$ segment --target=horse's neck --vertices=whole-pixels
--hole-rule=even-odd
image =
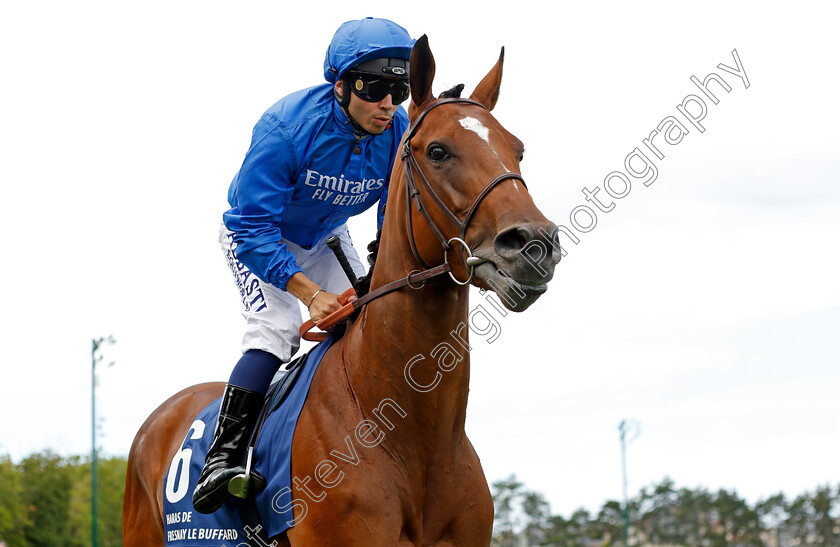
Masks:
[[[456,440],[462,435],[466,411],[469,376],[469,364],[467,316],[469,290],[452,283],[447,275],[435,279],[420,289],[403,288],[373,301],[364,308],[350,337],[351,351],[361,358],[348,365],[348,376],[356,399],[369,410],[389,398],[397,407],[398,421],[391,415],[391,422],[398,426],[390,435],[420,445],[434,439],[436,445],[448,438]],[[373,289],[402,277],[417,268],[403,231],[383,235],[371,285]]]

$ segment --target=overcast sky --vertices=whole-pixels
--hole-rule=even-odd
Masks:
[[[524,314],[500,317],[496,341],[474,334],[468,432],[491,482],[514,473],[565,516],[580,505],[593,510],[622,495],[618,423],[634,419],[642,428],[627,450],[630,494],[669,475],[679,486],[735,489],[751,501],[784,490],[790,497],[840,479],[840,374],[838,370],[840,190],[837,9],[830,3],[769,3],[588,3],[544,12],[544,2],[461,2],[420,9],[413,3],[285,2],[6,2],[0,10],[0,173],[3,183],[4,255],[0,278],[2,300],[0,453],[17,459],[46,447],[68,455],[90,451],[91,338],[113,335],[118,343],[104,348],[99,388],[102,451],[125,456],[140,424],[167,397],[190,384],[227,378],[238,357],[242,328],[237,291],[215,240],[229,185],[247,149],[252,127],[264,110],[290,91],[320,83],[325,49],[340,22],[369,15],[394,19],[416,37],[427,34],[437,61],[436,93],[463,81],[471,91],[506,46],[505,74],[496,117],[527,145],[522,170],[530,191],[547,217],[570,228],[570,213],[587,203],[583,189],[603,188],[606,175],[625,168],[625,160],[669,116],[681,121],[688,131],[677,145],[662,144],[656,179],[649,187],[636,181],[610,212],[595,211],[598,223],[568,248],[546,295]],[[708,101],[701,133],[677,109],[711,71],[723,77],[731,92],[714,86],[719,104]],[[374,216],[366,214],[350,223],[358,248],[373,238]],[[736,67],[735,49],[749,83],[717,66]]]

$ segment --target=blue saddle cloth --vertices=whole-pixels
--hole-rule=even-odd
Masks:
[[[239,513],[239,501],[231,498],[217,511],[209,515],[199,513],[192,508],[192,494],[203,466],[207,450],[212,440],[221,402],[220,397],[202,410],[194,420],[179,451],[173,459],[165,478],[164,491],[164,518],[167,547],[232,547],[244,544],[258,535],[258,531],[244,526]],[[332,342],[331,337],[313,348],[297,374],[297,380],[280,404],[265,419],[255,447],[253,467],[267,478],[267,487],[255,495],[255,503],[268,538],[281,533],[293,525],[293,512],[291,466],[291,449],[296,424],[306,399],[313,376],[321,359]],[[279,403],[271,398],[267,403],[271,408]]]

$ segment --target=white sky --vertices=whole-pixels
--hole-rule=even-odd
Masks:
[[[5,244],[0,291],[2,300],[0,453],[18,457],[47,448],[70,454],[87,453],[90,446],[90,344],[93,337],[112,334],[119,342],[107,348],[100,381],[101,447],[108,454],[126,454],[141,421],[165,398],[190,384],[227,378],[237,358],[242,327],[237,293],[215,239],[228,185],[242,161],[253,125],[265,109],[288,92],[321,82],[323,54],[334,30],[345,20],[370,15],[394,19],[416,36],[427,33],[438,64],[437,92],[463,81],[470,91],[506,46],[505,78],[496,117],[527,144],[524,178],[546,216],[568,227],[570,210],[585,202],[581,189],[597,187],[687,95],[698,92],[688,78],[718,71],[733,88],[706,114],[704,134],[693,130],[658,163],[659,177],[650,188],[637,184],[562,261],[547,294],[526,313],[500,319],[502,334],[492,345],[475,335],[468,429],[490,482],[513,474],[549,498],[554,512],[566,515],[581,504],[595,512],[605,500],[622,496],[617,424],[624,418],[638,420],[643,430],[627,448],[630,492],[669,476],[681,487],[733,488],[752,501],[782,490],[790,496],[839,480],[840,418],[837,332],[840,321],[840,260],[835,249],[840,227],[836,8],[830,3],[709,2],[682,7],[674,3],[591,3],[547,13],[542,2],[455,2],[418,10],[413,3],[288,2],[81,2],[5,3],[0,10],[0,175],[3,180]],[[350,224],[359,248],[373,237],[373,217],[364,215]],[[731,50],[737,49],[751,85],[715,68],[720,62],[734,67]]]

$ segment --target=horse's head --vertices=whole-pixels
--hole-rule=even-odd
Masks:
[[[425,35],[417,42],[411,54],[410,66],[412,102],[409,107],[411,126],[407,134],[402,156],[404,164],[408,211],[408,234],[415,257],[423,264],[437,263],[446,248],[445,256],[452,264],[454,278],[462,282],[469,280],[476,286],[495,291],[509,310],[520,311],[526,309],[545,291],[560,257],[560,248],[556,241],[556,226],[545,218],[535,205],[518,170],[524,150],[522,142],[506,130],[491,114],[499,95],[504,49],[497,63],[478,85],[469,99],[432,97],[435,63]]]

